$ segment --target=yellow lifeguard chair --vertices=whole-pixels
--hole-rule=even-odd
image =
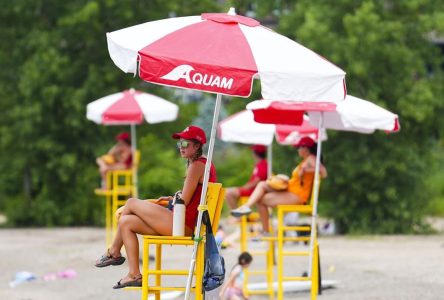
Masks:
[[[248,243],[251,238],[255,238],[255,232],[254,228],[259,224],[259,217],[257,212],[253,212],[248,216],[242,216],[240,223],[241,228],[240,243],[241,252],[248,251],[253,257],[264,257],[265,263],[265,269],[254,268],[254,269],[249,268],[244,270],[244,281],[243,290],[246,295],[268,295],[270,300],[274,299],[274,294],[273,281],[274,273],[273,268],[275,263],[274,258],[275,241],[273,239],[269,240],[266,240],[266,246],[262,249],[252,249],[248,247]],[[267,288],[260,290],[252,290],[248,289],[248,284],[250,276],[264,276],[266,280]],[[241,205],[245,204],[249,197],[241,197],[239,201]],[[273,231],[272,223],[269,225],[271,234]]]
[[[313,186],[309,203],[304,205],[277,205],[277,235],[273,236],[274,230],[270,223],[270,237],[262,237],[261,241],[266,242],[266,247],[262,250],[250,250],[248,246],[248,240],[253,236],[249,230],[249,226],[256,223],[255,217],[248,219],[247,215],[241,218],[241,251],[248,251],[254,256],[266,256],[266,266],[264,270],[258,270],[250,271],[246,270],[244,280],[244,292],[249,295],[258,294],[268,294],[270,299],[274,299],[273,270],[276,256],[277,258],[277,274],[278,300],[284,299],[284,287],[283,282],[288,281],[311,281],[311,300],[317,299],[320,288],[319,246],[318,244],[316,226],[297,226],[289,226],[285,224],[284,218],[287,213],[294,212],[306,215],[314,218],[315,211],[313,206],[315,195]],[[284,258],[290,256],[306,256],[310,258],[310,264],[307,276],[284,276]],[[267,288],[262,290],[250,290],[247,288],[249,275],[266,275]],[[288,241],[309,243],[309,250],[305,251],[289,251],[284,248],[284,244]],[[311,236],[301,236],[291,237],[284,234],[289,231],[306,232]],[[245,198],[241,198],[241,204],[243,204],[249,199]],[[275,251],[275,243],[277,243],[277,251]]]
[[[188,269],[178,270],[168,270],[162,269],[162,245],[178,246],[194,246],[194,241],[191,237],[163,236],[144,235],[143,238],[143,253],[142,274],[143,282],[141,288],[134,287],[124,288],[127,290],[142,290],[141,300],[146,300],[149,294],[154,294],[156,300],[160,300],[160,293],[163,291],[185,291],[185,286],[163,286],[162,281],[162,276],[188,276]],[[212,226],[213,233],[216,233],[218,226],[225,195],[225,191],[220,183],[209,183],[206,198],[206,205],[198,208],[202,210],[208,210]],[[196,261],[196,266],[194,274],[195,278],[195,287],[191,288],[191,292],[195,292],[195,299],[199,300],[203,299],[202,286],[202,280],[204,272],[205,238],[198,245]],[[155,256],[154,269],[149,269],[149,251],[150,245],[155,245]],[[150,284],[150,278],[154,277],[154,284]],[[201,228],[201,233],[205,232],[204,224]]]
[[[106,185],[109,189],[96,189],[95,192],[96,195],[105,197],[105,214],[106,236],[106,245],[109,246],[117,229],[117,221],[114,217],[116,211],[119,207],[124,205],[126,201],[129,197],[138,197],[138,191],[135,179],[136,178],[140,161],[140,151],[136,150],[133,155],[132,164],[132,168],[125,170],[116,170],[107,172],[106,177]]]

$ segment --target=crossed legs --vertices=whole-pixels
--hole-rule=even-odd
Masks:
[[[269,232],[269,213],[268,208],[277,206],[275,205],[296,204],[302,203],[302,199],[300,199],[296,194],[286,191],[277,191],[268,186],[265,181],[261,181],[256,187],[247,202],[247,203],[237,209],[232,211],[232,215],[236,215],[239,211],[238,215],[250,214],[252,205],[257,205],[258,214],[259,213],[264,232]]]
[[[134,279],[136,277],[140,276],[139,259],[139,246],[137,234],[150,235],[171,235],[172,231],[172,224],[173,216],[172,212],[165,208],[156,204],[131,198],[126,201],[125,207],[120,218],[116,235],[108,253],[114,257],[119,257],[121,248],[124,244],[127,255],[129,268],[128,275],[121,280],[121,284]]]

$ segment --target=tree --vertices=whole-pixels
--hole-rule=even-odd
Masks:
[[[403,130],[398,134],[388,136],[381,132],[367,137],[349,133],[329,133],[329,140],[325,146],[325,156],[330,175],[324,183],[320,201],[326,213],[336,219],[342,232],[366,232],[395,233],[410,232],[421,228],[424,209],[427,205],[430,194],[425,188],[425,179],[432,164],[431,155],[436,149],[437,135],[443,124],[436,118],[444,109],[443,94],[442,54],[427,36],[432,32],[444,33],[442,22],[444,11],[440,1],[364,1],[316,2],[303,0],[296,3],[292,11],[281,18],[280,28],[285,34],[326,57],[347,71],[347,87],[350,94],[370,100],[399,114]]]
[[[97,211],[100,204],[91,191],[98,185],[94,157],[103,152],[113,142],[109,139],[120,129],[99,127],[85,119],[85,108],[87,103],[102,96],[131,87],[142,89],[148,87],[140,79],[125,75],[114,66],[108,55],[105,36],[106,32],[148,21],[168,17],[173,11],[177,15],[198,14],[206,10],[218,10],[214,1],[100,1],[37,1],[4,1],[0,15],[0,38],[4,41],[0,46],[0,56],[2,67],[0,71],[0,95],[2,99],[0,116],[0,153],[3,157],[0,161],[0,208],[5,209],[12,225],[52,225],[93,224],[98,223]],[[149,86],[150,92],[167,93],[160,87]]]

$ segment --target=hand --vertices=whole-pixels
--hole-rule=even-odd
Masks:
[[[120,218],[125,207],[126,206],[122,206],[116,210],[115,215],[117,221],[119,221]]]
[[[165,201],[169,201],[173,199],[173,197],[171,196],[163,196],[159,197],[156,201],[157,202]]]

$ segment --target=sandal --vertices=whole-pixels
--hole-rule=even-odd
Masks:
[[[123,278],[117,282],[117,284],[113,286],[113,289],[118,289],[126,287],[141,287],[142,285],[142,275],[140,274],[133,277],[129,276],[127,277],[133,280],[122,283]]]
[[[97,260],[95,264],[96,267],[106,267],[112,265],[120,265],[124,263],[125,259],[126,258],[122,256],[116,257],[114,257],[110,254],[109,249],[108,249],[106,254],[102,255],[100,259]]]

